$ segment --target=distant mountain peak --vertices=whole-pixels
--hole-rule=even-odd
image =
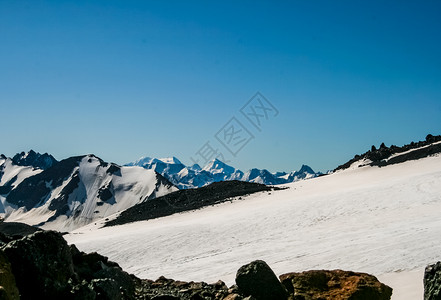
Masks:
[[[180,160],[177,158],[173,156],[172,157],[162,158],[157,159],[165,163],[170,164],[182,164]]]
[[[303,164],[298,172],[299,173],[306,173],[313,174],[315,173],[312,168],[307,165]]]
[[[318,175],[308,165],[303,165],[299,171],[294,171],[290,173],[284,172],[280,172],[272,173],[265,169],[261,169],[253,168],[245,173],[229,165],[217,158],[212,159],[202,168],[197,164],[188,167],[175,157],[156,159],[158,158],[143,157],[132,163],[126,164],[126,166],[139,166],[148,169],[152,169],[166,178],[181,189],[196,188],[204,186],[214,182],[237,180],[267,184],[272,185],[289,183],[290,182],[314,177]]]
[[[213,168],[218,168],[229,167],[234,169],[234,168],[228,165],[220,160],[216,158],[211,160],[204,166],[203,170],[204,169]]]
[[[198,171],[202,170],[202,169],[199,164],[196,163],[194,164],[190,167],[193,171],[194,170]]]

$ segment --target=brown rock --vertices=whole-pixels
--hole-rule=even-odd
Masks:
[[[294,299],[315,300],[389,300],[392,294],[392,289],[378,281],[377,277],[364,273],[359,273],[347,271],[337,270],[330,271],[326,270],[316,270],[299,273],[289,273],[280,276],[281,282],[294,297]]]

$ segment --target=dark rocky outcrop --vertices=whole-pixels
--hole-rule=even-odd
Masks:
[[[157,218],[170,215],[177,213],[201,208],[205,206],[213,205],[227,201],[231,198],[262,191],[270,191],[278,188],[268,186],[261,184],[239,181],[225,181],[223,182],[216,182],[202,188],[182,190],[168,194],[164,196],[149,200],[134,206],[122,212],[117,218],[106,223],[106,226],[110,226],[119,225],[132,222]]]
[[[424,300],[441,300],[441,262],[437,262],[436,264],[430,265],[426,267],[424,275]]]
[[[433,144],[441,141],[441,135],[435,136],[429,134],[424,141],[415,142],[399,147],[392,145],[388,148],[383,142],[378,150],[375,146],[371,146],[371,150],[359,155],[355,155],[354,158],[344,164],[337,167],[334,171],[346,169],[350,167],[354,163],[362,159],[366,159],[372,161],[367,165],[374,166],[385,166],[400,163],[411,160],[415,160],[427,157],[441,152],[441,144]]]
[[[14,239],[18,239],[23,237],[34,233],[38,231],[42,231],[39,228],[22,223],[16,222],[0,222],[0,233],[4,234],[6,236],[10,238],[6,240],[8,242]],[[3,239],[0,239],[1,240],[3,241]]]
[[[52,231],[41,231],[28,236],[22,239],[13,241],[4,246],[2,250],[6,255],[11,263],[13,272],[21,295],[21,299],[55,299],[69,290],[69,280],[74,278],[74,269],[70,249],[65,241],[60,234]]]
[[[11,264],[12,270],[20,295],[20,299],[92,299],[107,299],[111,300],[134,299],[136,277],[125,272],[116,263],[108,261],[107,257],[94,253],[86,254],[80,251],[74,246],[68,246],[66,241],[62,238],[61,234],[53,231],[40,231],[19,239],[13,240],[0,248],[0,254],[4,254]]]
[[[295,300],[299,299],[310,300],[389,300],[392,294],[392,289],[378,281],[376,277],[365,273],[357,273],[348,271],[336,270],[329,271],[327,270],[315,270],[299,273],[289,273],[280,276],[280,280]]]
[[[237,271],[236,278],[236,283],[239,289],[244,295],[253,297],[258,300],[280,300],[287,299],[287,293],[284,287],[279,281],[277,277],[270,267],[262,260],[257,260],[243,266]]]

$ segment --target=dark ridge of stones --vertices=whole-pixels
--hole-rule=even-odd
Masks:
[[[177,213],[198,209],[207,206],[218,204],[227,201],[231,198],[263,191],[269,191],[281,188],[272,187],[261,184],[239,181],[225,181],[223,182],[217,182],[201,188],[181,190],[168,194],[164,196],[152,199],[136,205],[122,212],[117,218],[106,223],[105,226],[110,226],[119,225],[131,222],[153,219],[170,215]]]
[[[425,268],[424,279],[424,300],[441,300],[441,262],[437,262],[436,264],[429,265]]]
[[[208,284],[204,282],[192,282],[176,281],[162,276],[154,281],[145,279],[141,280],[137,279],[136,299],[178,300],[200,300],[211,299],[215,300],[228,299],[235,299],[239,300],[244,298],[233,292],[233,290],[229,289],[222,280],[212,284]],[[237,298],[227,298],[232,295],[237,295]]]
[[[387,162],[383,161],[374,162],[372,165],[384,166],[394,164],[400,163],[411,160],[415,160],[423,158],[434,155],[438,153],[441,153],[441,144],[436,144],[438,145],[432,145],[426,148],[424,148],[418,149],[408,153],[394,157],[388,160]]]
[[[344,164],[337,167],[334,171],[346,169],[350,167],[353,163],[363,159],[368,159],[373,162],[368,165],[373,166],[385,166],[400,163],[411,160],[415,160],[427,157],[441,152],[441,144],[433,145],[431,144],[441,141],[441,135],[435,136],[430,134],[426,136],[425,141],[413,142],[409,144],[399,147],[392,145],[388,148],[383,142],[378,149],[372,145],[371,150],[359,155],[355,155],[354,158]],[[410,150],[415,150],[408,153],[396,156],[390,159],[387,159],[395,154],[399,154]]]
[[[0,222],[0,232],[11,239],[17,239],[32,234],[36,232],[41,231],[39,228],[22,223],[16,222],[6,222],[2,221],[4,222]]]

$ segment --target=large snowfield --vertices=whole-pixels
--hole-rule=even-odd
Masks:
[[[219,278],[229,284],[234,283],[235,273],[240,266],[256,259],[265,260],[277,274],[315,269],[340,269],[372,273],[394,289],[393,299],[423,299],[423,288],[422,284],[424,267],[441,259],[441,155],[380,168],[376,167],[354,168],[329,175],[286,185],[289,189],[255,194],[215,206],[153,220],[112,227],[100,228],[100,222],[78,229],[65,236],[68,242],[76,244],[79,249],[86,252],[96,251],[119,263],[123,269],[142,278],[155,279],[161,275],[178,280],[216,282]]]

